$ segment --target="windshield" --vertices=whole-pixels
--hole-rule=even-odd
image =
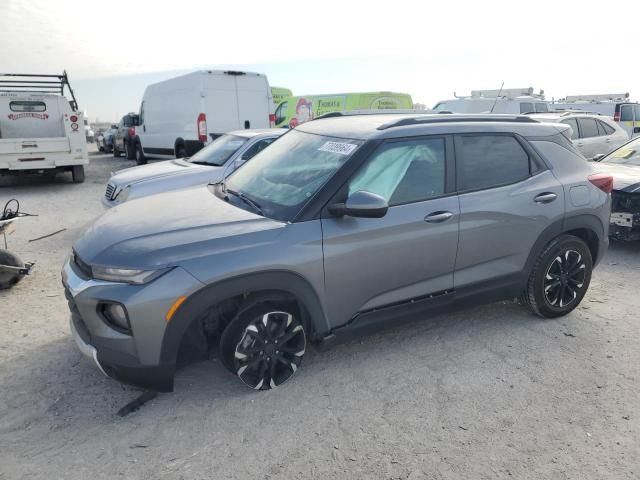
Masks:
[[[633,166],[640,166],[640,137],[639,139],[632,141],[611,153],[606,158],[602,160],[602,163],[613,164],[623,164]]]
[[[198,152],[188,160],[192,163],[203,164],[214,166],[221,166],[225,164],[229,158],[241,148],[248,140],[248,138],[227,134],[219,137],[209,145]]]
[[[268,148],[256,155],[253,160],[236,171],[226,182],[225,191],[243,195],[258,205],[265,216],[285,221],[292,219],[302,208],[352,155],[363,141],[329,137],[291,130]],[[234,200],[234,204],[244,208],[243,203]],[[230,202],[234,197],[228,196]]]

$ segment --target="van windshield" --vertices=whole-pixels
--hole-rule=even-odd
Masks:
[[[267,217],[283,221],[291,221],[308,202],[358,149],[363,141],[330,137],[291,130],[258,154],[251,161],[233,173],[222,187],[221,193],[226,200],[241,208],[251,209]]]
[[[188,160],[192,163],[216,166],[223,166],[248,140],[248,138],[239,136],[226,134],[219,137],[209,145],[198,152]]]

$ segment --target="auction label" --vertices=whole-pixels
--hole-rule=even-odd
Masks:
[[[336,142],[327,142],[317,150],[344,155],[350,155],[357,147],[357,145],[348,143]]]

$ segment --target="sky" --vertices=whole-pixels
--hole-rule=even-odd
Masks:
[[[68,73],[80,105],[92,121],[115,121],[128,111],[137,111],[146,85],[197,69],[229,68],[266,73],[271,85],[288,87],[296,94],[340,93],[354,91],[393,91],[410,93],[415,101],[432,106],[438,101],[479,89],[529,87],[543,89],[548,99],[580,94],[629,92],[634,100],[640,99],[640,63],[634,59],[637,47],[636,20],[640,15],[640,3],[636,0],[612,0],[602,3],[569,0],[509,1],[387,1],[349,2],[332,0],[312,1],[212,1],[182,0],[175,2],[140,0],[110,0],[102,3],[89,0],[0,0],[0,70],[4,73]],[[625,18],[633,19],[625,29]]]

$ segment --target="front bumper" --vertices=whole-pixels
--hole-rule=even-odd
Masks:
[[[170,362],[162,361],[162,344],[167,325],[164,316],[177,297],[189,293],[183,291],[184,286],[194,292],[203,285],[183,270],[177,268],[147,285],[133,285],[87,279],[71,260],[66,262],[62,273],[63,283],[71,314],[71,332],[80,351],[92,360],[104,374],[119,381],[155,391],[172,391],[176,363],[174,358]],[[131,334],[122,333],[111,327],[99,312],[99,304],[104,301],[118,302],[126,307],[131,325]],[[176,285],[180,286],[180,292],[176,292]]]

